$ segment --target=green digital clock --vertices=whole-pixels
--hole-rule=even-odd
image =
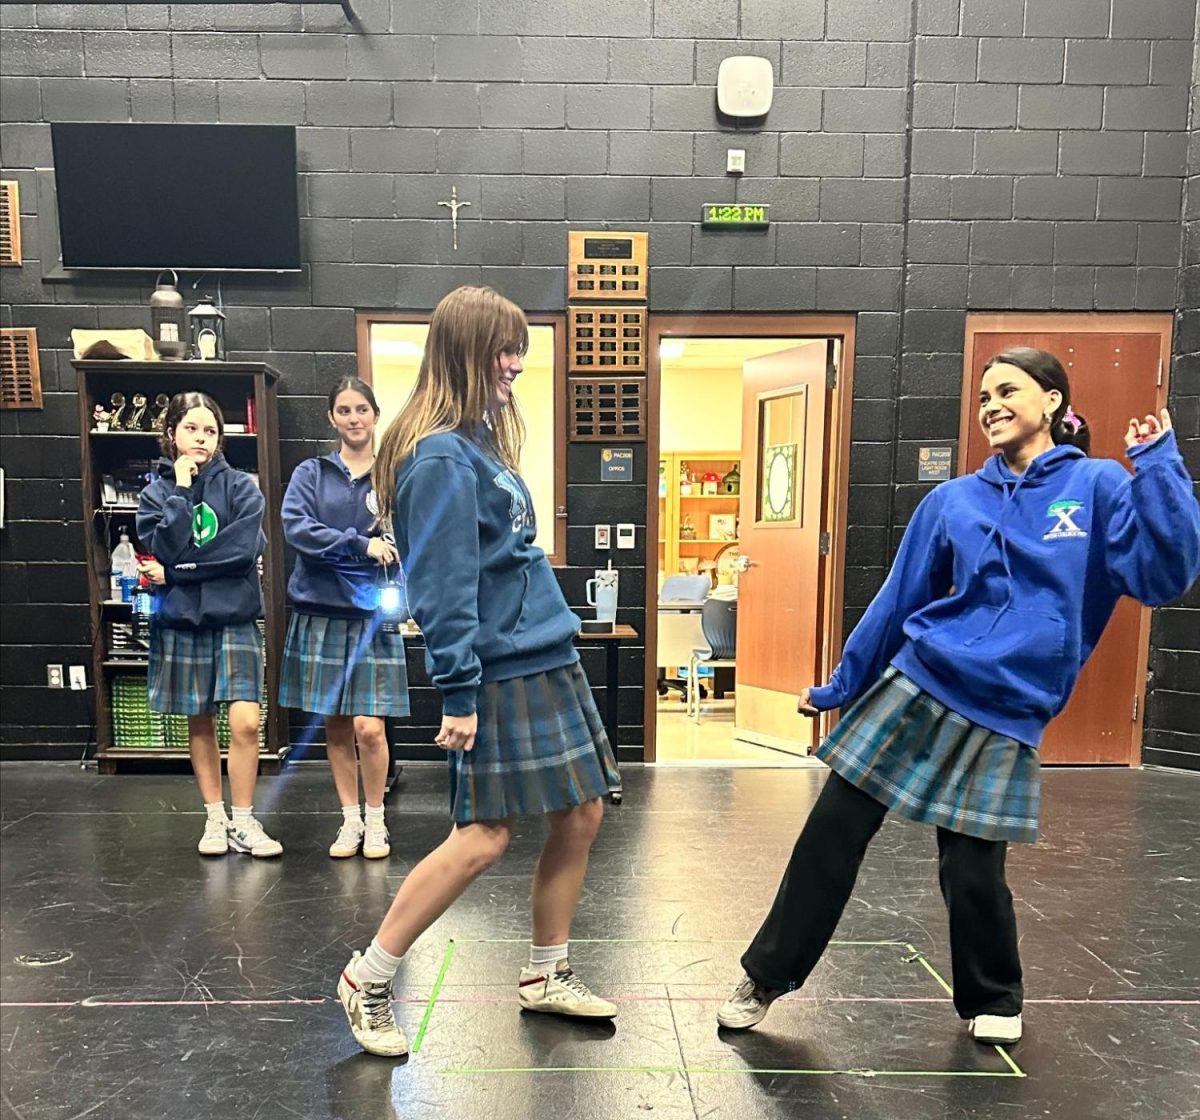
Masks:
[[[734,203],[710,203],[702,206],[701,228],[718,229],[759,230],[768,228],[770,223],[769,212],[770,208],[769,204]]]

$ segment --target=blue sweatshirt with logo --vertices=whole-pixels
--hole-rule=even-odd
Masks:
[[[136,525],[137,537],[164,567],[166,583],[154,596],[154,620],[157,625],[180,629],[205,629],[252,621],[262,615],[262,598],[257,563],[267,544],[261,526],[266,501],[251,476],[231,468],[219,453],[185,487],[176,484],[173,461],[165,458],[158,463],[160,477],[145,487],[140,494]]]
[[[531,497],[521,478],[473,442],[454,432],[425,436],[398,470],[393,521],[412,613],[425,638],[430,676],[442,694],[444,714],[463,716],[474,712],[480,683],[533,675],[574,663],[579,659],[573,641],[582,623],[568,607],[544,552],[533,543],[536,529]]]
[[[328,455],[305,460],[294,470],[281,505],[284,537],[297,554],[287,590],[288,602],[301,613],[331,617],[366,618],[374,615],[384,571],[367,553],[370,538],[381,534],[373,525],[377,508],[369,472],[354,479],[337,451]],[[393,564],[391,576],[399,575]]]
[[[948,481],[926,496],[912,518],[888,578],[849,639],[828,685],[810,690],[812,706],[824,710],[853,703],[891,663],[934,698],[980,726],[1037,747],[1047,723],[1063,709],[1120,596],[1126,595],[1153,606],[1178,598],[1200,575],[1200,509],[1172,431],[1154,441],[1128,450],[1136,472],[1131,476],[1114,460],[1087,458],[1080,450],[1063,444],[1036,457],[1021,477],[1011,473],[997,454],[974,474]]]

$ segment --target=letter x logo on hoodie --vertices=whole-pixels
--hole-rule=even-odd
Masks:
[[[1087,532],[1074,523],[1073,517],[1084,508],[1082,501],[1072,499],[1063,499],[1051,503],[1047,510],[1047,515],[1056,518],[1055,525],[1043,536],[1043,540],[1072,539],[1087,538]]]

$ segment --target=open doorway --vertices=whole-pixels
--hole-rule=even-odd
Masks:
[[[648,397],[650,418],[647,586],[647,760],[665,763],[727,765],[805,765],[814,740],[815,726],[795,713],[795,695],[822,675],[840,649],[841,563],[845,502],[843,445],[848,434],[849,358],[853,351],[853,318],[716,315],[675,320],[664,316],[651,318]]]

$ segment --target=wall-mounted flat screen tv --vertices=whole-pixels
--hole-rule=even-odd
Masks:
[[[298,192],[295,128],[288,126],[54,123],[52,137],[62,264],[66,269],[241,271],[297,271],[300,267]]]

